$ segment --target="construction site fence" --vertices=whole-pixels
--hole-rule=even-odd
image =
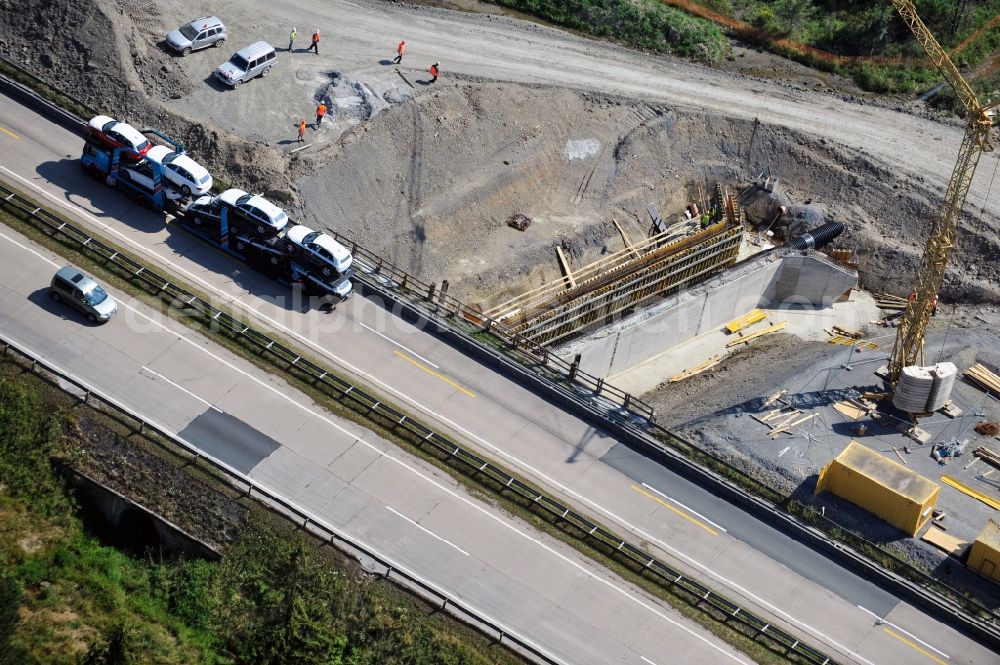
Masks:
[[[384,576],[405,586],[433,605],[451,613],[455,617],[495,633],[498,642],[516,649],[547,665],[563,665],[563,661],[551,657],[515,633],[486,617],[390,560],[335,529],[314,518],[285,498],[258,485],[241,473],[201,451],[187,442],[65,372],[48,364],[28,350],[19,347],[0,336],[4,358],[12,355],[20,360],[19,364],[57,386],[68,394],[81,399],[83,404],[102,411],[109,410],[121,419],[135,424],[133,429],[148,440],[175,454],[180,450],[188,461],[206,465],[222,474],[223,478],[247,497],[258,500],[311,534],[321,538],[363,565],[369,561],[385,569]],[[161,440],[148,436],[153,434]]]
[[[736,466],[657,424],[653,408],[605,381],[576,370],[575,363],[567,363],[542,346],[506,332],[503,326],[433,285],[421,281],[343,235],[334,233],[340,242],[352,248],[359,265],[355,277],[388,301],[411,306],[415,313],[437,323],[442,330],[449,331],[466,348],[493,359],[499,367],[553,397],[589,421],[593,420],[644,450],[661,455],[663,460],[774,524],[847,565],[902,592],[955,625],[1000,648],[1000,616],[992,610],[827,516],[814,520],[819,528],[814,528],[792,516],[793,502],[785,493],[762,482]],[[35,109],[82,133],[85,122],[24,86],[0,74],[0,87],[31,104]],[[260,348],[270,352],[273,341],[247,328],[245,335]],[[881,558],[891,560],[892,570],[859,553],[867,550],[877,553]],[[74,228],[66,236],[83,246],[89,236]],[[69,225],[37,207],[34,211],[60,223],[65,230]],[[0,191],[10,204],[12,191],[0,185]],[[220,315],[223,322],[232,317]],[[456,452],[455,459],[465,459]]]
[[[439,458],[461,466],[464,473],[518,498],[521,503],[546,513],[548,518],[607,556],[623,562],[633,570],[653,580],[694,607],[793,662],[821,665],[836,665],[836,661],[796,637],[719,594],[553,498],[528,485],[497,466],[368,393],[225,312],[80,229],[0,184],[0,198],[7,206],[34,223],[41,230],[80,250],[92,253],[174,307],[185,311],[217,331],[223,331],[250,344],[263,355],[268,355],[291,376],[302,379],[340,402],[350,402],[354,411],[365,415],[374,425],[385,428],[421,447],[430,446]],[[346,543],[387,568],[388,573],[402,574],[407,581],[438,597],[444,606],[462,612],[547,664],[559,662],[414,576],[401,573],[399,567],[358,545],[277,495],[255,485],[243,475],[152,424],[72,377],[65,377],[94,397],[124,412],[195,456],[252,488],[246,491],[276,504],[302,521],[302,527],[322,530],[332,541]],[[33,368],[44,363],[27,352],[5,343],[5,347],[31,358]],[[53,373],[63,378],[62,372],[52,369]]]

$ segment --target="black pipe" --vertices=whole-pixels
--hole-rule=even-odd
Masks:
[[[845,228],[844,224],[839,222],[829,222],[808,233],[803,234],[786,243],[785,247],[792,249],[802,250],[813,249],[820,249],[824,247],[843,232]]]

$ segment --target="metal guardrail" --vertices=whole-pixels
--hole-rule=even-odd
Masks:
[[[353,247],[358,269],[354,277],[388,301],[410,308],[413,313],[434,322],[443,331],[450,333],[458,344],[497,364],[502,370],[529,383],[587,419],[593,420],[728,497],[735,503],[847,565],[890,586],[959,627],[1000,648],[1000,616],[977,601],[924,572],[848,528],[824,516],[818,520],[826,533],[808,526],[789,513],[789,497],[729,463],[657,424],[652,407],[600,379],[579,371],[575,363],[569,363],[553,355],[547,348],[510,332],[475,309],[437,289],[436,285],[424,283],[359,245],[349,237],[333,232],[341,243]],[[869,547],[894,562],[895,567],[921,583],[915,584],[837,541],[846,539],[855,547]],[[67,112],[36,94],[34,106],[49,114],[65,116]],[[7,79],[0,74],[0,87],[9,88]],[[963,608],[941,592],[962,600]],[[83,131],[82,121],[77,118],[76,130]],[[737,266],[758,258],[753,257],[737,262]],[[971,612],[990,618],[985,621]]]
[[[437,285],[423,282],[387,262],[382,258],[362,247],[354,240],[339,233],[330,231],[341,243],[352,248],[355,258],[367,263],[373,274],[397,283],[400,288],[421,294],[452,314],[482,327],[509,348],[520,353],[522,362],[543,367],[548,372],[560,375],[561,379],[578,384],[581,388],[613,402],[645,419],[653,419],[655,414],[651,406],[603,380],[580,371],[576,365],[553,354],[544,346],[509,330],[501,324],[483,315],[478,309],[470,307],[447,294],[447,285],[440,289]],[[0,88],[14,94],[34,107],[56,118],[66,127],[79,133],[85,132],[86,121],[46,99],[30,88],[0,74]],[[4,63],[41,85],[55,91],[54,87],[6,58],[0,57]],[[86,109],[85,104],[67,95],[62,95]]]
[[[28,220],[49,235],[56,236],[76,249],[90,252],[126,275],[148,291],[217,330],[247,342],[290,374],[305,381],[365,416],[378,426],[387,429],[421,447],[430,447],[440,459],[461,465],[466,474],[482,482],[483,476],[502,493],[511,493],[523,504],[543,511],[552,521],[606,555],[624,562],[633,570],[649,577],[693,606],[790,660],[818,665],[836,665],[836,661],[787,632],[722,596],[553,498],[539,491],[469,450],[383,402],[363,389],[344,380],[265,334],[239,320],[77,227],[0,184],[0,202]],[[319,524],[307,516],[304,525]],[[222,464],[209,459],[214,466]]]
[[[561,358],[547,347],[511,330],[501,323],[487,316],[478,308],[470,306],[448,294],[446,280],[440,288],[436,283],[426,283],[361,246],[356,240],[332,229],[325,230],[351,250],[358,264],[356,271],[358,279],[381,291],[387,288],[406,297],[422,309],[464,322],[470,328],[486,334],[494,340],[496,348],[508,354],[516,354],[517,362],[543,372],[551,378],[574,386],[586,393],[613,403],[645,420],[655,420],[655,410],[643,401],[605,381],[579,370],[578,364]]]
[[[437,589],[433,585],[406,571],[402,567],[311,516],[286,499],[256,484],[246,476],[201,451],[187,442],[90,387],[80,380],[48,364],[30,352],[14,345],[0,335],[0,343],[5,357],[12,353],[27,362],[31,373],[38,373],[39,368],[47,374],[60,380],[59,388],[72,395],[67,385],[72,385],[83,394],[82,403],[88,406],[110,408],[119,416],[135,423],[140,434],[153,433],[186,453],[190,462],[206,464],[224,475],[226,481],[250,498],[263,501],[272,509],[287,518],[293,518],[298,526],[324,538],[330,544],[362,564],[360,555],[385,568],[385,577],[406,585],[432,604],[457,616],[495,632],[499,643],[521,650],[546,665],[564,665],[562,662],[548,655],[516,634]],[[148,436],[148,440],[174,454],[179,452]]]

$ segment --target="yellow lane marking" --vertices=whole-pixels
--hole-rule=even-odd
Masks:
[[[393,352],[401,358],[407,361],[425,372],[438,378],[462,392],[470,397],[475,398],[476,395],[459,384],[440,373],[433,370],[427,367],[405,354],[397,350]]]
[[[683,511],[662,500],[654,495],[646,491],[641,487],[633,484],[629,486],[634,490],[646,497],[653,500],[694,524],[700,527],[713,535],[718,535],[718,532],[699,520],[689,515]]]
[[[928,658],[941,665],[948,665],[948,663],[922,648],[910,640],[904,637],[887,627],[883,627],[884,631],[893,637],[907,645]]]
[[[20,137],[16,134],[9,130],[1,126],[0,127],[0,132],[2,132],[10,136],[15,139],[20,139]]]

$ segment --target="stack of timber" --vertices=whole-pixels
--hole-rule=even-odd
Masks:
[[[1000,376],[994,373],[981,364],[976,364],[964,373],[964,378],[971,383],[995,395],[1000,396]]]
[[[798,409],[793,407],[784,407],[774,410],[762,417],[754,415],[752,417],[770,428],[769,435],[774,438],[783,433],[791,433],[791,429],[810,420],[817,415],[816,413],[804,414]]]
[[[669,383],[677,382],[701,373],[717,365],[721,362],[720,356],[716,355],[710,358],[706,361],[694,367],[685,370],[669,379]]]
[[[994,451],[984,447],[977,447],[973,453],[976,457],[997,468],[1000,469],[1000,454]]]
[[[785,321],[747,335],[731,341],[727,343],[726,347],[732,347],[740,344],[745,343],[765,335],[780,331],[786,327],[788,322]]]
[[[766,316],[762,310],[755,309],[750,312],[726,324],[725,328],[731,334],[735,334],[744,329],[764,320]]]
[[[895,310],[906,310],[908,299],[886,293],[884,293],[877,297],[876,304],[880,309]]]

